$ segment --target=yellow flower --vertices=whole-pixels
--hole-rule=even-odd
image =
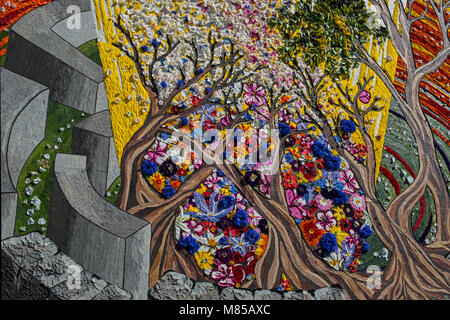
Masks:
[[[337,207],[333,210],[335,211],[334,213],[334,217],[335,217],[337,221],[339,221],[345,218],[345,215],[342,208],[338,207]]]
[[[206,192],[207,189],[205,185],[202,183],[199,188],[197,188],[196,192],[202,194],[205,192]]]
[[[214,256],[213,258],[210,252],[203,251],[199,251],[194,254],[197,263],[202,270],[205,269],[211,269],[214,261]]]
[[[336,235],[336,239],[339,246],[341,247],[341,243],[349,234],[341,230],[341,228],[337,226],[334,226],[330,228],[329,232]]]

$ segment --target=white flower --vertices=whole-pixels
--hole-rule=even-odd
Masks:
[[[201,245],[199,250],[202,251],[211,252],[212,255],[215,255],[217,249],[223,248],[224,246],[220,244],[219,245],[219,240],[223,237],[223,233],[219,234],[215,236],[209,231],[211,230],[207,230],[202,236],[199,236],[195,234],[193,235],[197,242]]]

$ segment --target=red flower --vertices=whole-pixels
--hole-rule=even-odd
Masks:
[[[315,164],[312,162],[307,162],[300,168],[300,172],[303,174],[304,178],[310,181],[314,180],[314,179],[317,174],[317,170]]]
[[[235,284],[239,284],[243,282],[245,280],[246,274],[245,276],[245,271],[242,265],[236,265],[236,264],[232,266],[233,278]]]
[[[317,158],[315,161],[316,167],[319,169],[323,169],[324,167],[324,159],[322,158]]]
[[[284,187],[288,189],[292,189],[296,188],[298,184],[297,179],[293,174],[289,173],[284,173],[284,179],[283,183]]]
[[[177,173],[179,176],[183,176],[187,175],[187,171],[185,169],[181,168],[180,167],[177,171]]]
[[[309,220],[305,219],[303,220],[300,225],[303,235],[306,241],[310,247],[316,247],[325,231],[316,227],[316,221],[314,218]]]

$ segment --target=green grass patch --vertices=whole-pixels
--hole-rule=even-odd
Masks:
[[[35,231],[46,232],[50,194],[53,176],[54,159],[57,153],[71,153],[72,137],[72,127],[77,123],[86,117],[86,114],[72,108],[50,101],[48,105],[47,117],[45,135],[44,139],[36,147],[26,162],[19,178],[17,189],[18,193],[18,201],[16,223],[15,231],[17,235],[23,235]],[[40,200],[39,211],[30,201],[36,196]],[[33,190],[31,195],[26,194],[26,188],[31,186]],[[45,224],[37,224],[40,218],[45,219]],[[34,224],[27,224],[30,218],[34,219]],[[31,215],[27,215],[28,210],[35,210]],[[37,184],[33,184],[35,179],[39,179]],[[49,155],[49,159],[45,159],[45,155]],[[62,142],[57,142],[59,137]]]
[[[121,183],[121,176],[119,176],[111,185],[108,189],[106,193],[106,200],[114,205],[118,197],[120,189]]]
[[[101,61],[98,47],[97,43],[97,39],[94,39],[84,43],[77,48],[80,51],[85,55],[89,57],[90,59],[96,63],[101,66]]]

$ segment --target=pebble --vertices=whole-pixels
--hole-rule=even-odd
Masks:
[[[36,185],[41,181],[43,181],[39,178],[35,178],[33,181],[33,184]]]
[[[36,207],[40,207],[41,201],[37,196],[35,196],[31,199],[30,203]]]
[[[32,225],[36,223],[35,222],[33,218],[31,216],[27,221],[28,225]]]
[[[59,130],[61,132],[63,132],[65,129],[66,128],[60,127]]]
[[[33,188],[30,186],[28,186],[25,190],[26,195],[30,196],[33,192]]]
[[[57,150],[58,149],[58,145],[55,145],[54,148],[54,150]]]
[[[56,140],[57,143],[62,143],[62,140],[59,136]]]
[[[33,176],[37,175],[37,172],[32,171],[31,170],[30,175]]]
[[[40,173],[43,173],[47,171],[46,169],[40,166],[38,170]]]
[[[40,225],[45,225],[46,224],[46,220],[43,218],[39,218],[41,219],[38,219],[37,223]]]
[[[30,179],[27,177],[25,180],[25,184],[29,184],[30,183]]]
[[[27,216],[32,216],[34,213],[34,209],[28,209],[26,213]]]
[[[24,226],[23,226],[18,229],[22,232],[25,232],[26,231],[26,227]]]
[[[70,124],[66,124],[66,128],[68,129],[72,126]]]

